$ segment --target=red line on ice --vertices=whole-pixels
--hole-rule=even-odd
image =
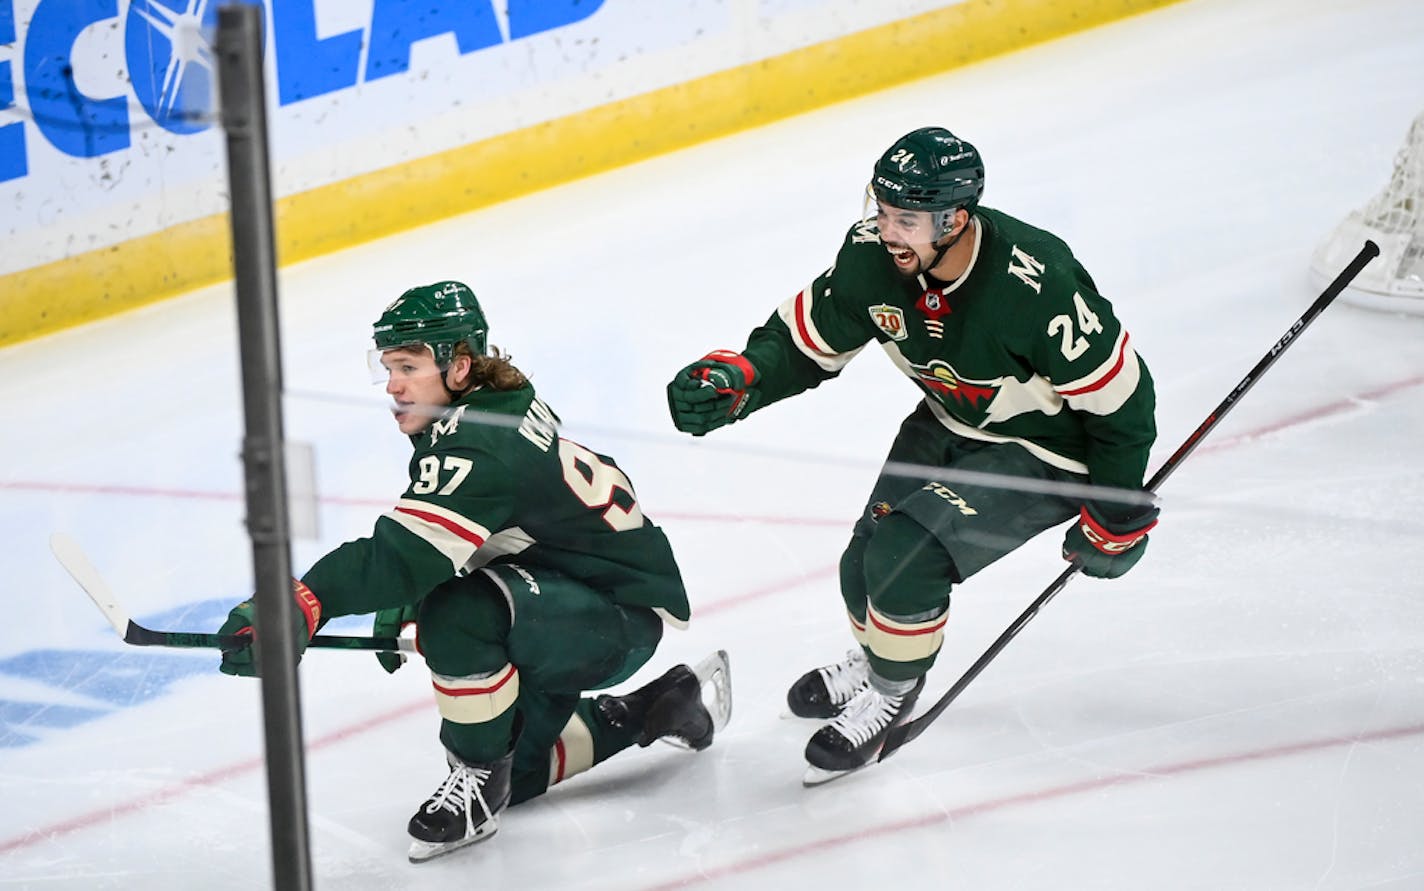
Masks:
[[[1405,738],[1424,734],[1424,723],[1369,732],[1347,737],[1333,737],[1287,744],[1262,749],[1168,764],[1123,774],[1024,792],[1019,794],[969,803],[953,809],[867,827],[857,831],[823,838],[724,865],[706,867],[693,874],[647,887],[642,891],[667,891],[745,875],[820,852],[901,833],[907,830],[922,829],[1023,805],[1027,805],[1209,769],[1274,759],[1343,746]]]
[[[148,795],[135,798],[37,829],[0,842],[0,854],[63,836],[118,817],[138,812],[172,799],[200,787],[213,786],[248,772],[260,769],[264,763],[262,757],[255,757],[203,773]],[[308,752],[317,751],[416,712],[429,710],[431,704],[428,698],[417,701],[333,732],[308,742],[305,747]]]
[[[746,872],[846,843],[996,810],[1159,777],[1325,749],[1347,744],[1407,737],[1424,733],[1424,725],[1413,725],[1344,738],[1330,738],[1163,766],[1141,773],[1093,780],[967,805],[947,813],[942,812],[822,840],[710,870],[655,888],[676,888]],[[204,773],[149,795],[43,827],[0,842],[0,854],[52,839],[159,804],[199,787],[210,786],[263,766],[262,758],[253,758]],[[1359,407],[1359,401],[1377,398],[1424,383],[1423,374],[1390,384],[1216,443],[1210,449],[1225,449],[1280,430]],[[238,500],[238,493],[173,490],[130,486],[0,481],[0,489],[8,489],[220,500]],[[821,567],[709,605],[698,611],[702,616],[833,575],[837,567]],[[422,699],[311,741],[306,751],[317,751],[430,706],[428,700]],[[842,522],[838,520],[804,520],[777,517],[757,518],[677,513],[679,519],[709,519],[816,525]],[[390,506],[388,501],[323,496],[322,501],[333,504]]]
[[[1284,419],[1257,429],[1230,437],[1209,442],[1199,448],[1199,454],[1231,448],[1264,436],[1317,420],[1357,409],[1362,402],[1381,398],[1424,383],[1424,375],[1419,375],[1359,393],[1353,397],[1336,401]]]
[[[1424,723],[1342,737],[1331,737],[1164,765],[1130,773],[1037,790],[965,805],[957,808],[822,839],[728,865],[700,870],[697,874],[653,887],[657,889],[675,888],[742,874],[822,850],[893,834],[909,828],[921,828],[1004,809],[1162,777],[1328,749],[1344,745],[1404,738],[1424,734]],[[217,768],[151,794],[42,827],[0,842],[0,854],[57,838],[123,816],[136,813],[201,787],[212,786],[263,766],[262,758],[252,758]],[[307,742],[306,752],[318,751],[431,707],[428,699],[423,698]],[[792,588],[833,570],[829,568],[783,581],[779,588]],[[731,605],[756,596],[777,593],[778,588],[768,587],[719,603]]]
[[[740,594],[714,601],[705,606],[695,607],[693,615],[694,619],[721,612],[767,596],[796,588],[808,583],[820,581],[835,576],[839,571],[839,564],[832,564],[821,568],[802,572],[790,577],[773,582]]]
[[[1323,418],[1357,409],[1361,402],[1381,398],[1424,383],[1424,375],[1417,375],[1359,393],[1351,398],[1336,401],[1235,436],[1208,442],[1199,449],[1202,453],[1234,447],[1261,437]],[[40,481],[0,481],[0,489],[57,493],[90,494],[217,501],[239,501],[244,497],[240,492],[164,488],[140,486]],[[712,522],[744,522],[779,525],[820,526],[849,526],[854,519],[838,518],[747,515],[657,511],[656,516],[685,521]],[[391,508],[393,500],[321,495],[317,499],[320,503],[337,506]]]
[[[12,481],[0,480],[0,489],[66,494],[105,495],[136,497],[151,497],[184,500],[238,502],[244,497],[242,493],[231,491],[162,488],[142,486],[41,481]],[[855,518],[818,518],[770,515],[724,514],[697,512],[658,511],[655,517],[689,521],[726,523],[741,522],[770,525],[817,526],[842,526],[849,529]],[[321,495],[316,500],[323,504],[348,507],[371,507],[390,510],[394,502],[390,499],[363,498]]]

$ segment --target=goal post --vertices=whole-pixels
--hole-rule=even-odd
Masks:
[[[1366,268],[1341,296],[1344,301],[1373,309],[1424,315],[1424,112],[1415,118],[1395,159],[1392,175],[1382,190],[1363,206],[1351,212],[1313,253],[1311,264],[1312,277],[1319,283],[1329,280],[1366,239],[1376,242],[1382,251],[1380,257]]]

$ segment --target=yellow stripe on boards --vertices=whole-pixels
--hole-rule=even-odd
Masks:
[[[229,225],[227,215],[214,215],[167,228],[161,231],[0,277],[0,347],[133,309],[232,277]]]
[[[568,116],[276,200],[279,262],[292,263],[818,108],[1177,2],[1182,0],[966,0],[947,7]],[[0,277],[0,347],[141,306],[231,278],[231,254],[226,215],[214,215],[100,249]]]

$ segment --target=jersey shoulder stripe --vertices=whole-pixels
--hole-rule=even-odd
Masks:
[[[1108,358],[1089,374],[1055,388],[1073,409],[1099,415],[1113,414],[1133,395],[1139,385],[1141,377],[1140,362],[1133,349],[1126,331],[1122,329]]]
[[[1080,378],[1057,387],[1058,392],[1065,397],[1079,395],[1100,389],[1108,384],[1123,368],[1128,351],[1128,335],[1125,330],[1120,332],[1116,342],[1108,358],[1090,373]]]
[[[386,516],[434,548],[451,561],[454,572],[463,569],[475,552],[490,536],[489,529],[449,509],[414,499],[401,499]]]
[[[817,283],[813,282],[794,297],[784,301],[776,312],[789,331],[793,343],[800,352],[827,372],[838,372],[860,351],[861,347],[845,352],[837,352],[822,335],[814,320],[817,303],[814,293]]]
[[[780,313],[792,331],[798,347],[813,359],[833,358],[836,354],[820,333],[811,317],[811,310],[814,304],[813,283],[802,290],[789,300],[783,303]]]

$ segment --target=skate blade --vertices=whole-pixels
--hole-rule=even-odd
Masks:
[[[408,851],[408,858],[411,863],[421,863],[453,852],[460,849],[488,839],[498,831],[497,821],[492,827],[488,821],[470,835],[457,841],[442,843],[435,843],[413,840]]]
[[[843,770],[837,770],[818,767],[808,763],[803,779],[803,786],[810,787],[821,785],[850,774],[855,773],[877,763],[880,749],[877,749],[865,763],[857,767],[853,767]]]
[[[729,659],[725,651],[719,649],[702,660],[692,669],[699,681],[701,690],[701,699],[712,720],[714,737],[726,726],[730,719],[732,704]],[[659,741],[686,751],[699,751],[683,740],[674,736],[663,736]]]
[[[803,787],[813,787],[821,785],[862,770],[874,761],[872,761],[861,767],[838,771],[820,768],[813,765],[808,765],[802,779]]]
[[[714,732],[719,732],[728,725],[732,711],[732,695],[729,659],[725,650],[718,650],[702,660],[693,670],[702,686],[702,699],[713,719]]]

